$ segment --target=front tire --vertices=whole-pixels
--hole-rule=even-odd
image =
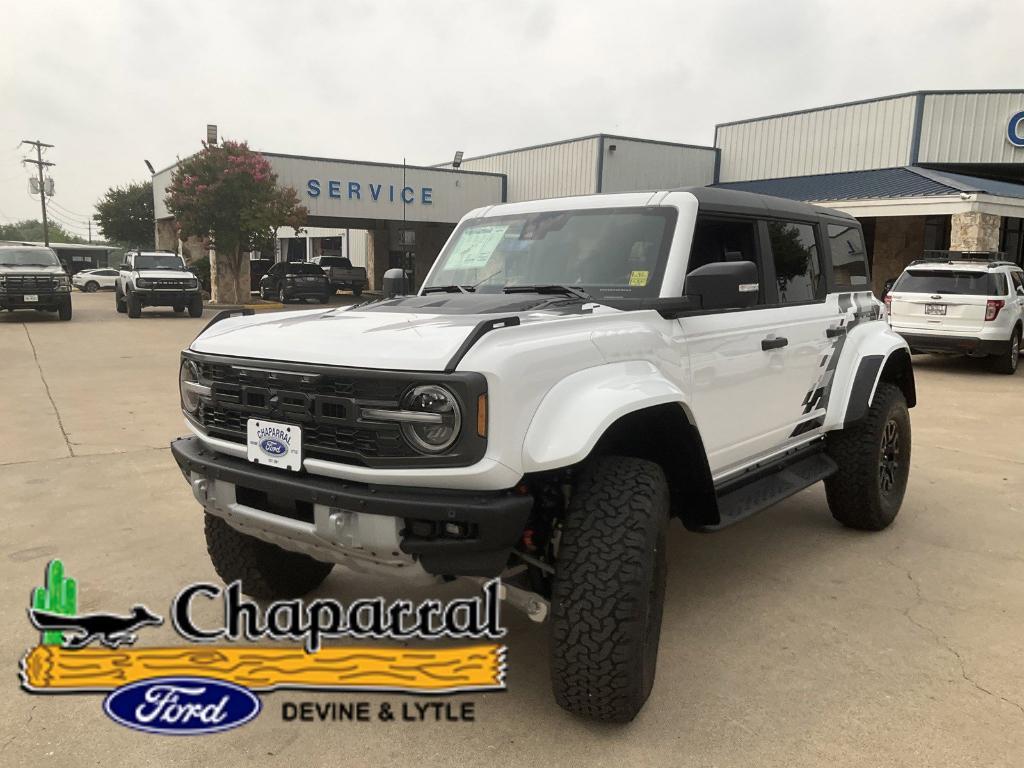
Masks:
[[[278,299],[279,303],[283,304],[287,303],[286,300],[285,293],[282,287],[278,292]]]
[[[198,318],[202,317],[204,309],[203,300],[201,294],[194,294],[189,304],[188,310],[191,318]]]
[[[141,317],[141,313],[142,307],[140,299],[132,294],[128,294],[125,300],[127,308],[128,317],[134,319]]]
[[[61,321],[71,321],[73,313],[70,295],[66,301],[62,302],[58,308],[58,319]]]
[[[127,312],[127,308],[126,303],[124,297],[118,289],[115,289],[115,308],[117,312],[123,314]]]
[[[637,715],[650,694],[654,680],[666,582],[666,535],[669,505],[668,487],[662,468],[650,461],[627,457],[601,457],[583,471],[563,520],[551,600],[551,678],[557,704],[572,713],[603,721],[628,722]]]
[[[904,497],[909,475],[911,452],[911,428],[908,408],[902,391],[896,385],[880,381],[867,415],[856,423],[839,431],[829,433],[826,444],[829,455],[838,465],[838,471],[825,481],[826,496],[832,516],[845,526],[859,530],[878,531],[888,527],[896,517]]]
[[[279,599],[299,597],[318,587],[332,570],[332,566],[299,553],[288,551],[237,531],[220,518],[207,514],[205,518],[205,534],[209,556],[216,571],[225,583],[240,581],[244,593],[256,599]]]
[[[353,296],[358,298],[362,295],[363,289],[362,287],[353,287],[352,292]]]
[[[85,284],[84,289],[85,292],[92,293],[99,291],[99,284],[94,281],[90,281]]]
[[[994,358],[992,363],[994,372],[1009,375],[1013,375],[1016,371],[1018,366],[1021,336],[1019,329],[1014,329],[1010,339],[1005,350]]]

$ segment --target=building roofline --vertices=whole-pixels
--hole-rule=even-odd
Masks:
[[[252,150],[260,154],[269,157],[355,165],[360,165],[424,171],[455,173],[477,176],[486,176],[504,178],[506,174],[491,172],[475,171],[408,164],[353,160],[349,159],[302,155]],[[174,168],[180,160],[154,173],[154,177]]]
[[[716,147],[710,146],[635,137],[616,134],[600,133],[586,135],[558,140],[493,152],[464,158],[462,163],[504,155],[590,140],[610,139],[685,148],[715,151]],[[442,166],[450,165],[451,161],[446,161],[437,165]]]
[[[999,94],[1024,94],[1024,89],[1019,89],[941,90],[922,90],[912,91],[833,104],[795,110],[719,123],[715,124],[716,142],[719,128],[755,122],[847,107],[918,96],[974,94],[982,95]]]

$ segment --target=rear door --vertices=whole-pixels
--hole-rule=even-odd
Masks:
[[[906,269],[890,292],[890,322],[899,329],[945,331],[953,333],[978,333],[984,328],[987,300],[995,291],[993,276],[987,269],[970,268],[932,267],[925,266]]]

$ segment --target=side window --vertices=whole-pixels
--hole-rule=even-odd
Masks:
[[[711,263],[729,261],[751,261],[757,265],[761,289],[759,293],[758,304],[764,303],[762,268],[758,253],[757,222],[752,220],[721,218],[710,216],[698,216],[694,232],[691,251],[687,269],[688,273],[700,267]]]
[[[1006,276],[1003,274],[992,274],[993,295],[1002,296],[1006,296],[1008,293],[1008,286]]]
[[[857,227],[833,224],[829,224],[827,228],[829,240],[833,277],[836,290],[867,291],[870,285],[868,272],[867,257],[861,232]]]
[[[767,223],[779,294],[779,301],[784,304],[814,301],[824,297],[825,289],[818,248],[813,225],[801,223],[774,220]]]

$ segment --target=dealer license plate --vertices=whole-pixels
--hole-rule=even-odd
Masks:
[[[247,422],[247,457],[251,462],[294,471],[300,471],[302,467],[302,437],[301,428],[295,425],[250,418]]]
[[[936,315],[945,316],[947,313],[947,305],[939,304],[925,304],[925,315]]]
[[[38,295],[24,295],[23,300],[27,303],[38,302]]]

